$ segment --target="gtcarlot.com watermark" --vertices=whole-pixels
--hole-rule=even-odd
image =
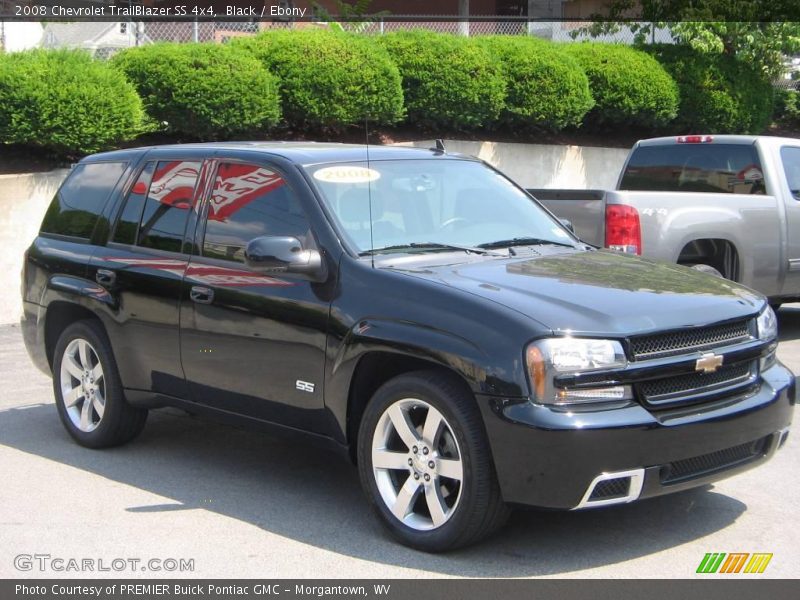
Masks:
[[[175,558],[152,558],[118,557],[114,558],[74,557],[67,557],[53,556],[49,554],[20,554],[14,557],[14,566],[18,571],[52,572],[60,573],[65,572],[87,573],[96,572],[193,572],[195,568],[195,559]]]

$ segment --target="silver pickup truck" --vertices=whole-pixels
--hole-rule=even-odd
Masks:
[[[528,190],[557,216],[570,221],[579,237],[591,244],[689,266],[740,282],[767,295],[773,305],[800,300],[800,139],[759,136],[726,136],[693,135],[640,141],[631,150],[614,191],[584,190]]]

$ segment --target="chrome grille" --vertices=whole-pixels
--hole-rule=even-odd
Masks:
[[[685,329],[662,333],[633,337],[628,341],[632,360],[645,360],[709,350],[746,341],[752,338],[752,319],[739,321],[706,327]]]
[[[699,372],[642,382],[636,385],[637,390],[643,402],[648,405],[656,407],[689,401],[698,396],[716,392],[733,392],[754,382],[757,374],[757,366],[755,362],[750,361],[722,367],[713,373],[707,373]]]
[[[742,465],[758,458],[764,454],[766,449],[768,438],[765,437],[755,441],[715,452],[670,463],[662,470],[661,479],[662,484],[675,483],[684,480],[709,474]]]

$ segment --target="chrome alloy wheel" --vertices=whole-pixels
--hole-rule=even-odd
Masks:
[[[463,475],[462,456],[452,428],[440,412],[428,403],[418,399],[407,398],[394,402],[381,415],[374,433],[372,443],[372,463],[374,478],[383,501],[394,516],[404,524],[419,531],[436,529],[445,523],[455,512],[461,495]]]
[[[101,423],[105,409],[105,384],[103,370],[97,352],[87,340],[79,338],[73,340],[67,345],[61,361],[60,376],[61,393],[67,414],[73,425],[83,432],[91,432]]]

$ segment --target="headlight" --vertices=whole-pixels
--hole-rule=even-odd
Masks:
[[[770,306],[766,306],[764,310],[757,316],[757,328],[758,336],[760,340],[773,342],[768,347],[766,354],[760,359],[759,364],[762,373],[776,364],[777,336],[778,332],[777,319],[775,312]]]
[[[632,398],[630,386],[613,386],[572,389],[555,385],[555,376],[561,374],[572,374],[577,375],[598,370],[604,370],[625,367],[627,363],[621,344],[616,341],[565,337],[540,340],[529,345],[526,351],[526,360],[532,387],[533,396],[538,403],[559,405],[620,400],[626,400]]]
[[[771,340],[777,337],[778,331],[777,318],[775,312],[770,306],[766,306],[764,310],[758,315],[757,320],[758,337],[762,340],[767,341]]]

